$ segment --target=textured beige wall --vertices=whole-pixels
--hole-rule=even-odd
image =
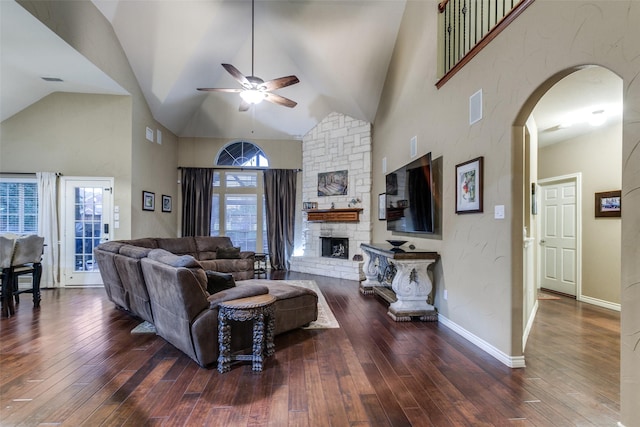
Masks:
[[[162,194],[170,195],[177,201],[177,183],[175,171],[177,166],[177,137],[157,123],[153,118],[133,72],[110,24],[90,1],[20,1],[19,3],[73,47],[117,82],[131,94],[128,119],[129,127],[129,147],[121,161],[129,161],[129,212],[120,212],[121,219],[125,213],[131,220],[131,236],[122,237],[167,236],[175,236],[177,228],[176,203],[172,213],[162,213],[159,207]],[[156,212],[142,211],[142,190],[154,192],[156,196]],[[145,132],[147,125],[155,131],[161,129],[163,136],[163,145],[146,141]],[[124,183],[127,178],[121,178],[114,173],[109,175],[120,179],[123,185],[120,191],[126,191]],[[105,125],[121,126],[119,123],[105,122]],[[110,156],[119,156],[114,151]],[[60,122],[59,126],[64,127],[65,123]],[[124,229],[119,234],[124,235]]]
[[[178,165],[184,167],[213,167],[218,154],[223,147],[234,140],[215,138],[191,138],[179,137],[178,160]],[[269,167],[274,168],[292,169],[302,167],[302,142],[293,140],[276,140],[242,139],[251,142],[260,147],[265,153],[270,162]]]
[[[93,95],[61,93],[54,93],[4,121],[0,125],[0,170],[16,172],[35,172],[40,171],[59,172],[66,176],[87,176],[114,177],[114,203],[120,206],[123,213],[131,210],[130,186],[131,170],[130,132],[131,126],[131,99],[127,96]],[[131,220],[129,215],[121,215],[120,228],[115,230],[115,239],[128,238],[131,232]]]
[[[374,127],[373,156],[373,194],[384,190],[382,159],[386,157],[389,171],[409,161],[409,139],[417,135],[419,155],[430,151],[444,160],[443,206],[443,238],[439,240],[412,238],[418,247],[439,251],[443,257],[438,270],[436,305],[442,315],[504,354],[517,356],[521,350],[522,323],[522,228],[524,224],[522,148],[513,143],[522,140],[522,127],[536,102],[564,70],[584,64],[600,64],[623,77],[625,106],[623,138],[623,203],[625,207],[622,223],[622,422],[634,426],[631,415],[640,396],[640,348],[637,344],[637,335],[640,330],[640,262],[640,220],[640,152],[637,148],[640,138],[640,24],[640,1],[552,1],[538,0],[438,91],[434,85],[437,80],[435,59],[437,50],[434,31],[437,26],[436,2],[408,2]],[[454,211],[454,165],[478,156],[485,157],[484,214],[456,215]],[[468,98],[479,89],[483,90],[483,119],[470,127]],[[374,224],[374,241],[392,237],[380,224]],[[493,219],[493,206],[503,204],[506,208],[506,220]],[[448,301],[442,298],[442,288],[448,289]]]
[[[539,179],[578,173],[582,173],[582,295],[613,303],[620,303],[621,239],[621,218],[595,218],[594,211],[595,207],[594,192],[621,190],[622,174],[622,123],[592,132],[588,135],[539,150]]]

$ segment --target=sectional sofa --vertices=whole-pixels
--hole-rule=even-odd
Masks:
[[[135,240],[106,242],[94,248],[94,255],[101,273],[108,298],[118,307],[155,325],[157,334],[182,351],[203,367],[210,367],[216,362],[218,354],[217,333],[218,303],[222,301],[269,293],[275,296],[275,335],[304,326],[318,318],[317,293],[307,289],[268,280],[252,280],[254,268],[253,252],[244,252],[234,249],[228,237],[185,237],[180,238],[148,238]],[[232,347],[237,349],[250,347],[252,334],[251,325],[235,325],[232,340]]]

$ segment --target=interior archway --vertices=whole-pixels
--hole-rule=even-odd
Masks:
[[[619,125],[619,143],[622,147],[622,119],[621,115],[622,81],[616,74],[602,67],[591,65],[583,65],[566,69],[552,76],[534,91],[521,109],[512,127],[513,152],[513,211],[521,213],[514,216],[512,227],[512,251],[513,257],[512,284],[512,349],[515,354],[524,354],[528,330],[535,315],[530,304],[531,283],[527,283],[527,252],[532,246],[527,249],[527,244],[537,245],[535,217],[532,211],[532,186],[538,178],[538,136],[545,132],[544,139],[548,141],[553,134],[556,140],[580,138],[578,132],[591,133],[587,124],[581,129],[577,125],[566,135],[558,135],[563,133],[566,125],[559,121],[552,125],[542,119],[540,115],[535,119],[540,122],[538,128],[532,114],[542,105],[550,106],[548,94],[556,94],[555,104],[558,109],[568,100],[572,100],[570,96],[563,98],[557,96],[558,87],[571,87],[570,81],[575,87],[580,85],[580,76],[605,76],[608,80],[616,83],[616,92],[612,98],[619,98],[620,111],[615,112],[616,116],[613,120]],[[593,203],[592,189],[587,188],[583,193],[586,222],[593,221],[591,211],[585,208],[585,203]],[[593,104],[583,101],[582,110]],[[601,114],[599,107],[593,112],[589,110],[589,114]],[[537,285],[539,278],[535,278],[533,286]],[[598,303],[598,298],[593,298],[591,302]],[[583,86],[581,91],[588,92],[587,88]],[[620,279],[615,290],[619,291]],[[579,291],[576,299],[582,299]],[[569,110],[562,117],[568,117]],[[571,75],[571,79],[564,79]]]

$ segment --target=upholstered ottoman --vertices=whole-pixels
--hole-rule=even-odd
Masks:
[[[259,279],[251,279],[237,282],[238,285],[253,283],[267,286],[270,294],[276,298],[275,307],[275,335],[298,328],[318,319],[318,295],[312,290],[287,284],[277,280]]]

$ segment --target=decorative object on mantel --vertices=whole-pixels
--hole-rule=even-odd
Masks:
[[[483,212],[483,157],[479,157],[457,165],[456,166],[456,214],[471,213],[478,213]]]
[[[616,191],[601,192],[595,193],[595,217],[621,217],[621,189]]]
[[[303,210],[308,210],[317,209],[318,207],[318,203],[316,202],[303,202]]]
[[[352,198],[350,202],[348,203],[348,207],[350,208],[354,207],[362,202],[360,198]]]
[[[346,195],[348,187],[348,171],[346,170],[339,171],[319,173],[318,178],[317,195],[321,197],[326,196]]]

